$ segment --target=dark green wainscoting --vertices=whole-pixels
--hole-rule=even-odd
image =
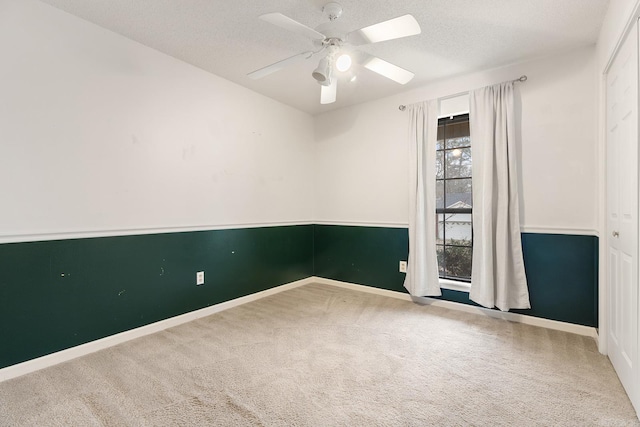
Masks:
[[[0,244],[0,368],[4,367],[178,315],[308,277],[313,274],[313,225],[305,225],[143,235],[4,244]],[[205,286],[196,286],[196,271],[205,271]]]
[[[393,228],[331,225],[314,225],[314,270],[315,276],[406,293],[403,285],[405,274],[399,272],[399,261],[408,259],[408,232],[406,228]]]
[[[403,292],[404,274],[398,272],[398,261],[408,259],[408,234],[405,228],[305,225],[95,238],[21,243],[0,244],[0,368],[8,366],[148,324],[314,275],[321,277]],[[597,238],[592,236],[560,235],[523,233],[523,247],[532,306],[532,310],[517,310],[523,314],[589,326],[597,326]],[[467,293],[444,290],[442,299],[470,304]],[[205,271],[206,285],[195,286],[196,271]]]
[[[532,308],[528,310],[513,310],[527,315],[588,326],[597,326],[598,238],[593,236],[523,233],[522,238],[524,258]],[[314,272],[316,276],[407,293],[403,286],[404,274],[398,272],[399,260],[406,260],[408,255],[408,232],[406,228],[363,227],[351,226],[315,225],[314,230]],[[465,292],[444,290],[441,299],[474,305]]]

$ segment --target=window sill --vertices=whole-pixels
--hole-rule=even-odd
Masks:
[[[458,281],[447,279],[439,279],[439,283],[441,288],[451,290],[465,292],[469,293],[470,289],[470,283]]]

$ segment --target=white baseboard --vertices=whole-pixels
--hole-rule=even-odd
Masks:
[[[40,357],[0,369],[0,382],[33,372],[101,350],[141,337],[148,335],[235,307],[275,294],[315,282],[312,278],[306,278],[259,292],[187,313],[113,335]]]
[[[572,333],[593,338],[597,341],[598,337],[597,329],[595,328],[520,314],[489,309],[460,303],[425,297],[413,297],[408,294],[400,292],[381,289],[368,286],[339,281],[317,277],[312,277],[312,282],[340,287],[353,290],[370,293],[423,304],[446,308],[459,311],[483,315],[490,317],[561,331]]]
[[[453,302],[424,297],[411,297],[409,294],[313,276],[307,278],[194,311],[113,335],[24,362],[0,369],[0,382],[14,378],[49,367],[144,336],[148,335],[263,298],[285,291],[309,284],[316,283],[328,285],[410,301],[461,311],[489,316],[490,317],[592,337],[597,340],[597,330],[594,328],[524,315],[494,310]]]

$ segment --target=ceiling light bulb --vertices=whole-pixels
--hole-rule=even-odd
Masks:
[[[345,54],[344,54],[340,56],[339,56],[336,62],[336,67],[340,72],[344,72],[348,70],[351,67],[352,61],[349,55]]]

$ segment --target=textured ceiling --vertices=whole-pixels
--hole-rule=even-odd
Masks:
[[[153,48],[299,109],[314,114],[402,92],[438,79],[503,65],[595,43],[609,0],[341,0],[344,12],[341,18],[331,24],[346,32],[409,13],[415,16],[422,29],[421,35],[360,47],[366,52],[414,72],[416,76],[409,84],[402,86],[359,66],[354,68],[359,78],[354,82],[339,81],[337,103],[323,106],[319,103],[320,87],[310,75],[318,61],[316,57],[256,81],[247,78],[247,73],[298,53],[313,49],[312,41],[259,20],[258,15],[271,12],[280,12],[314,29],[327,22],[322,12],[323,0],[40,0]]]

